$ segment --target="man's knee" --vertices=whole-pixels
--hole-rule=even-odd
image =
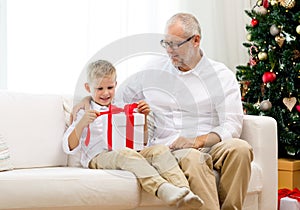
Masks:
[[[253,158],[253,149],[251,145],[246,141],[245,140],[237,139],[236,138],[234,139],[228,140],[228,144],[230,144],[226,147],[231,149],[230,150],[230,151],[238,154],[239,157],[249,157],[252,162]]]

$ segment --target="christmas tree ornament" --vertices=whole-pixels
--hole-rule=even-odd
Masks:
[[[268,100],[263,100],[260,104],[259,108],[261,109],[259,110],[266,111],[267,111],[271,109],[272,107],[272,103]]]
[[[296,109],[300,114],[300,105],[296,105]]]
[[[242,81],[238,82],[240,83],[241,94],[242,96],[242,100],[244,100],[244,98],[247,93],[249,89],[249,86],[250,82],[248,81]]]
[[[265,83],[274,82],[276,79],[276,74],[273,72],[265,72],[262,77],[262,81]]]
[[[251,41],[251,34],[249,32],[246,36],[246,39],[249,41]]]
[[[292,9],[295,5],[296,4],[296,0],[278,0],[280,1],[280,5],[288,9]]]
[[[258,0],[256,3],[256,5],[261,6],[262,4],[262,0]]]
[[[263,0],[262,4],[264,8],[268,9],[267,8],[269,7],[269,3],[268,0]]]
[[[257,19],[253,18],[251,21],[252,28],[253,27],[254,27],[258,25],[259,21]]]
[[[300,33],[300,26],[299,24],[296,28],[296,31],[299,35]]]
[[[280,32],[279,28],[274,24],[270,27],[270,34],[274,36],[278,35]]]
[[[249,64],[251,67],[256,65],[257,63],[256,59],[254,58],[253,53],[257,53],[258,51],[257,47],[254,45],[252,45],[249,50],[250,55]]]
[[[291,111],[295,105],[297,101],[295,97],[291,97],[289,98],[285,97],[284,99],[283,97],[283,102],[286,107],[287,107],[289,111]]]
[[[293,53],[292,60],[296,60],[300,59],[300,51],[298,50],[293,50]]]
[[[259,52],[258,55],[259,60],[264,61],[262,60],[266,60],[268,56],[266,52]]]
[[[277,5],[278,4],[278,0],[271,0],[270,3],[272,6]]]
[[[279,35],[278,34],[275,38],[276,43],[278,44],[280,48],[282,47],[285,41],[285,37]]]
[[[254,10],[257,14],[264,15],[266,15],[268,11],[267,10],[264,6],[258,6],[260,7],[255,7]]]

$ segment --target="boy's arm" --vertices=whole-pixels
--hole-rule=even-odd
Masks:
[[[81,123],[80,125],[80,121],[75,127],[73,131],[71,133],[68,138],[68,143],[70,151],[71,151],[76,148],[79,144],[80,138],[82,134],[84,127],[84,125],[83,127]]]
[[[83,132],[84,128],[86,127],[96,119],[98,114],[100,113],[95,110],[86,110],[85,113],[78,123],[76,125],[74,129],[71,133],[68,138],[68,142],[69,148],[71,151],[79,145],[79,142]]]

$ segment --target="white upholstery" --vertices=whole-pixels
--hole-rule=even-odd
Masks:
[[[146,192],[142,191],[134,175],[130,172],[114,170],[96,170],[73,167],[67,167],[67,156],[63,153],[61,143],[65,125],[65,116],[62,96],[56,95],[37,95],[0,91],[0,135],[4,136],[11,153],[11,160],[14,170],[0,172],[0,209],[62,210],[131,209],[176,209],[165,205],[159,200]],[[276,209],[277,199],[277,143],[276,124],[275,120],[269,117],[251,116],[245,116],[242,138],[248,141],[254,147],[255,158],[252,164],[252,173],[249,187],[243,210],[255,210]],[[76,164],[76,160],[69,160]]]

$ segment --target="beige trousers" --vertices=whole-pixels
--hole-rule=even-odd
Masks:
[[[192,191],[204,200],[204,205],[199,209],[204,210],[241,210],[244,199],[246,195],[251,172],[250,164],[253,158],[253,152],[251,146],[245,141],[238,139],[231,139],[218,143],[212,147],[208,153],[204,153],[194,149],[183,149],[174,151],[173,153],[189,182],[191,191]],[[217,170],[220,174],[220,179],[218,187],[216,187],[216,181],[212,169]]]
[[[157,190],[160,185],[167,182],[171,183],[176,186],[181,187],[185,187],[189,188],[189,184],[184,174],[180,168],[175,158],[172,154],[167,146],[163,145],[155,145],[144,149],[139,152],[126,148],[119,150],[109,151],[105,151],[101,153],[91,160],[89,164],[89,168],[96,169],[118,169],[133,172],[138,179],[143,189],[147,192],[151,193],[152,195],[156,195]]]

